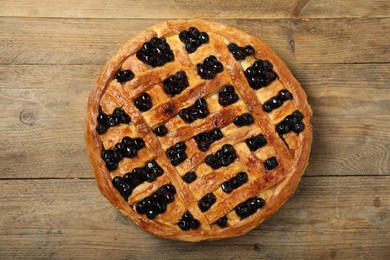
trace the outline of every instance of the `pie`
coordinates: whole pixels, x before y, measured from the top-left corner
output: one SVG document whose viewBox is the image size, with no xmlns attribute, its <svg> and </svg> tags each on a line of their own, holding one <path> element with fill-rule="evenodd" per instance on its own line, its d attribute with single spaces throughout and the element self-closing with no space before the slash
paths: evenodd
<svg viewBox="0 0 390 260">
<path fill-rule="evenodd" d="M 226 238 L 241 235 L 256 227 L 278 209 L 294 192 L 307 165 L 312 140 L 311 111 L 305 92 L 286 66 L 266 44 L 242 31 L 222 24 L 197 19 L 188 20 L 164 21 L 130 39 L 105 66 L 89 96 L 85 137 L 90 159 L 99 189 L 111 203 L 146 231 L 160 237 L 193 242 L 197 241 Z"/>
</svg>

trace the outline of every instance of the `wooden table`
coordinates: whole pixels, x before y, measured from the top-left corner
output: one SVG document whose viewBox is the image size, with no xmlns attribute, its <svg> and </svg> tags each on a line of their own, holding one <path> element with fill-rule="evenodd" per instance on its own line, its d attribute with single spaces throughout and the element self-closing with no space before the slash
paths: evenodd
<svg viewBox="0 0 390 260">
<path fill-rule="evenodd" d="M 0 140 L 2 147 L 0 154 L 0 258 L 104 258 L 120 259 L 127 258 L 219 258 L 223 259 L 240 258 L 292 258 L 390 259 L 390 21 L 390 0 L 336 0 L 330 1 L 310 0 L 184 1 L 166 0 L 130 1 L 22 0 L 16 1 L 2 0 L 0 11 Z M 214 19 L 242 29 L 268 42 L 288 65 L 306 90 L 313 109 L 314 141 L 309 166 L 294 197 L 260 227 L 239 238 L 193 244 L 156 238 L 144 232 L 110 205 L 98 191 L 87 156 L 83 137 L 84 133 L 87 96 L 105 62 L 112 56 L 125 41 L 135 34 L 162 20 L 191 17 Z"/>
</svg>

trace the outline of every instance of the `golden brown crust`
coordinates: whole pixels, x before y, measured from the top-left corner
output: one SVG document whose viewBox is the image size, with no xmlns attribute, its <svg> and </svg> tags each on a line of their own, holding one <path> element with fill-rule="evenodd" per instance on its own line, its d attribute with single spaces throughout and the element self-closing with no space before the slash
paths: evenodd
<svg viewBox="0 0 390 260">
<path fill-rule="evenodd" d="M 177 20 L 162 22 L 136 36 L 124 45 L 119 51 L 106 65 L 89 97 L 85 137 L 90 159 L 99 189 L 109 201 L 141 227 L 148 232 L 161 237 L 194 242 L 209 239 L 219 239 L 241 235 L 256 227 L 279 208 L 294 192 L 307 165 L 312 141 L 312 127 L 310 123 L 312 112 L 307 102 L 306 94 L 287 67 L 265 43 L 235 28 L 204 20 Z M 196 205 L 200 197 L 210 190 L 215 189 L 220 183 L 232 177 L 233 170 L 221 171 L 221 177 L 217 177 L 216 172 L 201 177 L 191 186 L 183 184 L 182 173 L 200 165 L 204 160 L 205 154 L 197 152 L 194 141 L 189 141 L 188 153 L 190 159 L 178 167 L 173 167 L 164 153 L 165 148 L 181 140 L 188 140 L 195 135 L 211 128 L 222 127 L 228 129 L 234 117 L 242 113 L 245 108 L 254 116 L 256 124 L 269 143 L 269 153 L 275 152 L 281 167 L 247 183 L 229 195 L 221 194 L 220 200 L 204 215 Z M 146 184 L 126 201 L 112 185 L 112 177 L 101 158 L 102 139 L 95 130 L 97 123 L 98 109 L 100 105 L 110 108 L 120 106 L 131 116 L 133 128 L 104 134 L 116 140 L 125 133 L 134 133 L 145 140 L 147 152 L 165 170 L 165 174 L 150 184 Z M 154 73 L 150 73 L 145 65 L 134 59 L 134 54 L 142 45 L 153 37 L 167 37 L 175 35 L 193 26 L 210 34 L 210 43 L 218 60 L 224 64 L 225 71 L 212 80 L 205 83 L 197 76 L 195 68 L 183 46 L 173 39 L 169 42 L 175 56 L 175 63 L 169 63 L 162 67 L 153 69 Z M 274 111 L 268 115 L 262 110 L 258 95 L 273 96 L 265 90 L 254 91 L 249 87 L 240 64 L 227 52 L 224 40 L 236 43 L 241 46 L 251 45 L 256 49 L 255 58 L 270 60 L 279 79 L 275 84 L 275 90 L 280 85 L 290 91 L 294 97 L 293 103 L 286 105 L 287 110 L 283 109 L 283 113 Z M 170 119 L 182 108 L 191 104 L 198 98 L 229 82 L 233 83 L 244 102 L 227 107 L 213 114 L 203 121 L 195 121 L 192 126 L 184 125 L 169 133 L 167 137 L 159 140 L 150 129 Z M 183 95 L 179 95 L 156 106 L 142 115 L 133 105 L 132 98 L 160 83 L 165 78 L 178 70 L 178 66 L 186 71 L 188 76 L 199 80 L 190 84 L 191 88 L 185 90 Z M 175 201 L 169 205 L 167 212 L 153 221 L 139 214 L 130 206 L 156 190 L 162 185 L 170 182 L 176 187 L 177 193 Z M 271 188 L 272 193 L 266 200 L 265 206 L 249 217 L 239 220 L 233 215 L 232 220 L 227 228 L 220 228 L 211 224 L 230 211 L 245 198 L 253 197 Z M 286 138 L 287 146 L 275 131 L 275 124 L 297 108 L 304 116 L 305 131 L 294 137 Z M 237 166 L 247 170 L 250 176 L 253 171 L 264 171 L 259 155 L 247 152 L 238 153 L 241 164 Z M 201 228 L 184 232 L 174 224 L 187 209 L 201 222 Z M 253 130 L 244 127 L 212 145 L 208 153 L 214 152 L 220 148 L 223 143 L 242 142 Z M 111 81 L 120 67 L 131 68 L 136 75 L 135 79 L 126 83 L 123 87 Z M 191 55 L 192 62 L 202 58 Z M 160 140 L 164 140 L 164 149 Z M 204 191 L 198 190 L 204 186 Z M 237 149 L 241 149 L 238 143 Z"/>
</svg>

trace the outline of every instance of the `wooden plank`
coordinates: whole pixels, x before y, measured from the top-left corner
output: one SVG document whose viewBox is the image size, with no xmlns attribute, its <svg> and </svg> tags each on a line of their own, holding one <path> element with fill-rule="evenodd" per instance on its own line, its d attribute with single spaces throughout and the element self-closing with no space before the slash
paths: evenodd
<svg viewBox="0 0 390 260">
<path fill-rule="evenodd" d="M 62 0 L 58 1 L 42 0 L 44 1 L 22 0 L 18 1 L 18 4 L 10 0 L 3 0 L 0 12 L 0 16 L 46 17 L 85 18 L 128 18 L 171 19 L 195 17 L 209 18 L 213 19 L 218 18 L 241 19 L 276 18 L 303 17 L 303 18 L 314 17 L 329 18 L 352 17 L 389 17 L 389 11 L 390 5 L 388 0 L 375 0 L 371 1 L 361 0 L 354 0 L 353 2 L 348 0 L 316 1 L 298 0 L 290 1 L 268 0 L 260 2 L 255 0 L 237 1 L 208 1 L 204 0 L 198 1 L 181 1 L 169 0 L 162 2 L 158 0 L 151 0 L 146 2 L 133 0 L 127 1 L 123 0 L 107 1 L 100 0 L 96 1 L 82 1 L 72 0 L 68 1 Z"/>
<path fill-rule="evenodd" d="M 107 19 L 58 19 L 1 17 L 0 22 L 0 40 L 2 44 L 0 51 L 0 64 L 104 64 L 119 48 L 122 44 L 133 36 L 161 20 Z M 274 49 L 288 64 L 325 63 L 377 63 L 390 62 L 390 53 L 387 48 L 390 40 L 390 18 L 375 19 L 332 19 L 256 20 L 221 20 L 219 21 L 239 28 L 262 39 L 271 45 Z"/>
<path fill-rule="evenodd" d="M 309 177 L 303 178 L 296 194 L 273 216 L 258 228 L 241 237 L 225 240 L 192 244 L 156 238 L 142 231 L 129 219 L 123 216 L 109 204 L 97 189 L 94 180 L 0 180 L 0 208 L 2 213 L 0 217 L 0 248 L 2 257 L 7 259 L 32 258 L 112 258 L 116 259 L 125 258 L 160 258 L 163 252 L 166 259 L 205 259 L 210 258 L 225 259 L 236 258 L 257 259 L 261 258 L 280 259 L 296 258 L 385 259 L 390 257 L 389 245 L 390 241 L 390 191 L 388 187 L 390 183 L 390 177 Z"/>
<path fill-rule="evenodd" d="M 2 78 L 0 85 L 0 103 L 2 107 L 0 130 L 0 139 L 5 149 L 0 150 L 0 178 L 33 178 L 54 177 L 59 178 L 92 177 L 83 137 L 87 98 L 102 66 L 98 65 L 7 65 L 0 67 Z M 387 90 L 390 79 L 390 64 L 295 64 L 293 69 L 307 92 L 313 109 L 314 141 L 307 175 L 388 175 L 390 167 L 390 147 L 388 111 L 390 104 L 390 94 Z"/>
</svg>

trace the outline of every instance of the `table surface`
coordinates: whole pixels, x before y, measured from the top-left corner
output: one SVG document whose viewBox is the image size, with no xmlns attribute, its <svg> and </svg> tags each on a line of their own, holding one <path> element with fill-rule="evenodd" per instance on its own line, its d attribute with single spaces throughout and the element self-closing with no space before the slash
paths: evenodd
<svg viewBox="0 0 390 260">
<path fill-rule="evenodd" d="M 168 0 L 130 1 L 22 0 L 16 1 L 2 0 L 0 11 L 0 141 L 3 145 L 0 154 L 0 258 L 167 258 L 275 258 L 390 259 L 390 1 L 386 0 L 310 0 L 184 1 Z M 313 109 L 314 140 L 309 166 L 295 195 L 279 211 L 257 228 L 242 237 L 193 244 L 156 238 L 142 231 L 130 220 L 123 216 L 102 196 L 97 188 L 87 156 L 84 136 L 87 97 L 105 63 L 127 39 L 162 20 L 193 17 L 212 19 L 240 28 L 266 41 L 287 64 L 306 91 Z"/>
</svg>

